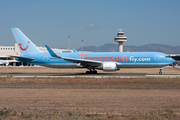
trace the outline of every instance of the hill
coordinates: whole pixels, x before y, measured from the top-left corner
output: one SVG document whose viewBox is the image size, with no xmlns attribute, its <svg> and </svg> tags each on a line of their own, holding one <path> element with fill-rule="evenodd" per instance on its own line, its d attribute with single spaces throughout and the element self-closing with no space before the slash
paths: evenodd
<svg viewBox="0 0 180 120">
<path fill-rule="evenodd" d="M 146 44 L 148 45 L 138 46 L 124 46 L 124 52 L 128 52 L 126 51 L 133 52 L 141 52 L 152 51 L 161 52 L 169 54 L 179 54 L 180 52 L 180 46 L 172 46 L 160 44 Z M 117 52 L 118 50 L 118 45 L 116 44 L 109 43 L 98 47 L 94 46 L 84 46 L 83 49 L 85 51 L 100 52 L 114 52 L 112 51 Z M 80 49 L 76 49 L 79 51 L 81 51 L 81 48 L 78 48 Z"/>
</svg>

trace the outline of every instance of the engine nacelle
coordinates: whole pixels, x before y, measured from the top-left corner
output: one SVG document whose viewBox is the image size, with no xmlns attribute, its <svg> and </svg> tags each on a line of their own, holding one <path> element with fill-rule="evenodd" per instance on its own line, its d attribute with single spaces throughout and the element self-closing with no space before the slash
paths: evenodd
<svg viewBox="0 0 180 120">
<path fill-rule="evenodd" d="M 104 62 L 103 65 L 103 71 L 116 71 L 117 70 L 117 66 L 115 62 Z"/>
</svg>

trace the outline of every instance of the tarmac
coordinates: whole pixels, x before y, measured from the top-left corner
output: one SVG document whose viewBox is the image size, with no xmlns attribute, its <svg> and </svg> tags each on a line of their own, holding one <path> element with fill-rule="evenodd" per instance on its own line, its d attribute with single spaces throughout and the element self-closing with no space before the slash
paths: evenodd
<svg viewBox="0 0 180 120">
<path fill-rule="evenodd" d="M 0 77 L 93 77 L 95 78 L 110 77 L 127 78 L 144 77 L 155 77 L 168 78 L 166 77 L 171 78 L 175 78 L 180 77 L 180 74 L 175 73 L 171 74 L 173 73 L 165 73 L 161 75 L 157 74 L 147 73 L 100 73 L 94 74 L 78 73 L 0 73 Z"/>
<path fill-rule="evenodd" d="M 91 77 L 95 78 L 110 77 L 126 78 L 145 77 L 150 77 L 167 78 L 175 78 L 179 77 L 180 79 L 180 73 L 162 73 L 162 75 L 159 75 L 157 71 L 157 73 L 114 73 L 108 72 L 110 73 L 104 73 L 90 74 L 75 72 L 76 73 L 68 73 L 68 72 L 66 73 L 62 72 L 64 73 L 59 72 L 49 73 L 43 73 L 45 72 L 39 73 L 37 73 L 33 72 L 35 73 L 19 72 L 8 72 L 10 73 L 6 72 L 2 72 L 1 74 L 0 72 L 0 77 Z M 11 66 L 0 66 L 0 68 L 11 68 Z M 18 68 L 29 68 L 29 66 L 24 66 L 22 67 L 15 67 Z M 177 69 L 180 69 L 180 66 L 176 66 Z M 35 67 L 37 68 L 40 66 Z M 12 68 L 14 68 L 13 66 Z"/>
</svg>

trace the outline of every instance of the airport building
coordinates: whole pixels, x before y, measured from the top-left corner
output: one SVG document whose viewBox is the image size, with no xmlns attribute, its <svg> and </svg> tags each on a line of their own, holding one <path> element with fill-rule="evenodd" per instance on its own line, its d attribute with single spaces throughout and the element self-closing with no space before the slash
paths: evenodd
<svg viewBox="0 0 180 120">
<path fill-rule="evenodd" d="M 7 61 L 9 62 L 9 65 L 14 66 L 21 66 L 19 65 L 28 66 L 33 66 L 32 64 L 24 63 L 14 60 L 16 59 L 9 56 L 21 56 L 21 54 L 18 47 L 17 43 L 16 42 L 14 46 L 0 46 L 0 60 Z M 53 48 L 51 49 L 55 52 L 63 52 L 61 53 L 68 52 L 73 52 L 73 50 L 69 49 L 63 49 Z M 37 48 L 43 52 L 48 52 L 46 48 L 44 47 L 37 46 Z"/>
<path fill-rule="evenodd" d="M 171 58 L 173 58 L 176 62 L 174 63 L 178 65 L 179 67 L 180 65 L 180 54 L 169 54 Z"/>
</svg>

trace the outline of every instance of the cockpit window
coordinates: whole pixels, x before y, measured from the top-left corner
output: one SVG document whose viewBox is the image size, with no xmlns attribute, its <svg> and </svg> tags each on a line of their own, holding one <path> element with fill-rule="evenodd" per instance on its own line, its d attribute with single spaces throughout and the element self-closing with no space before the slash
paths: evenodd
<svg viewBox="0 0 180 120">
<path fill-rule="evenodd" d="M 169 56 L 165 56 L 165 58 L 172 58 Z"/>
</svg>

